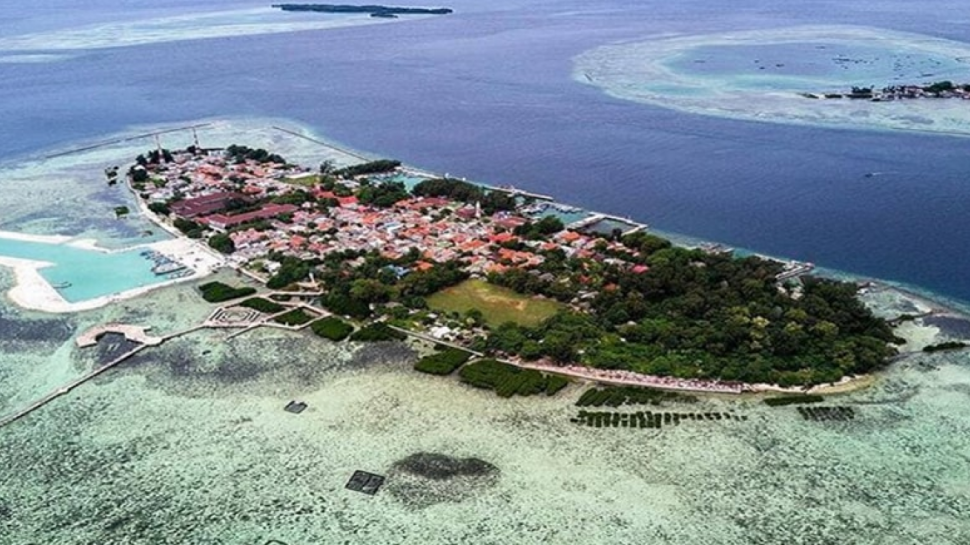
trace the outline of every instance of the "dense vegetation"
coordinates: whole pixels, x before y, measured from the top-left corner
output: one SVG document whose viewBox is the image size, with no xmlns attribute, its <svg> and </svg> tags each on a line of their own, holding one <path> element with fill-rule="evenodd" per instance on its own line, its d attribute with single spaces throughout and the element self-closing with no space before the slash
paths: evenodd
<svg viewBox="0 0 970 545">
<path fill-rule="evenodd" d="M 363 342 L 377 342 L 386 341 L 403 340 L 407 337 L 402 333 L 391 328 L 386 324 L 382 322 L 377 322 L 368 325 L 354 332 L 350 337 L 350 341 Z"/>
<path fill-rule="evenodd" d="M 518 354 L 528 359 L 544 357 L 563 362 L 581 362 L 598 368 L 630 370 L 647 374 L 797 385 L 837 381 L 844 375 L 866 373 L 883 365 L 894 349 L 887 344 L 896 340 L 887 322 L 874 317 L 856 297 L 855 285 L 805 276 L 799 297 L 780 289 L 775 279 L 782 265 L 755 257 L 738 258 L 673 247 L 658 237 L 640 235 L 623 238 L 623 245 L 646 254 L 626 259 L 647 266 L 638 273 L 628 266 L 548 256 L 543 268 L 554 275 L 555 282 L 513 270 L 501 275 L 490 275 L 489 280 L 525 293 L 540 293 L 565 301 L 575 300 L 584 292 L 597 292 L 587 303 L 589 313 L 562 312 L 535 329 L 506 324 L 494 330 L 481 348 L 497 352 Z"/>
<path fill-rule="evenodd" d="M 264 163 L 268 162 L 282 164 L 286 164 L 285 159 L 277 154 L 273 154 L 264 149 L 260 148 L 253 149 L 246 146 L 233 144 L 226 148 L 227 159 L 236 163 L 241 163 L 247 160 L 251 160 L 260 163 Z"/>
<path fill-rule="evenodd" d="M 203 298 L 208 302 L 215 303 L 248 296 L 254 294 L 257 290 L 251 287 L 244 287 L 236 288 L 220 282 L 209 282 L 198 287 Z"/>
<path fill-rule="evenodd" d="M 405 187 L 403 183 L 398 182 L 385 181 L 375 185 L 370 183 L 362 184 L 357 193 L 358 201 L 363 204 L 379 208 L 388 208 L 400 201 L 408 198 L 410 194 Z"/>
<path fill-rule="evenodd" d="M 626 404 L 647 404 L 658 405 L 664 401 L 678 401 L 693 402 L 697 400 L 694 396 L 668 391 L 648 388 L 626 387 L 608 387 L 602 389 L 592 388 L 583 393 L 576 405 L 581 407 L 590 406 L 599 407 L 605 405 L 612 407 L 616 407 Z"/>
<path fill-rule="evenodd" d="M 514 210 L 517 205 L 515 198 L 507 193 L 494 190 L 487 190 L 480 186 L 460 180 L 448 178 L 438 178 L 421 181 L 412 190 L 412 194 L 416 196 L 431 197 L 444 197 L 451 200 L 471 204 L 480 204 L 482 211 L 489 215 L 499 211 L 507 211 Z"/>
<path fill-rule="evenodd" d="M 333 341 L 341 341 L 349 336 L 353 330 L 353 326 L 342 320 L 336 317 L 330 316 L 313 322 L 310 327 L 315 334 Z"/>
<path fill-rule="evenodd" d="M 490 359 L 485 359 L 473 362 L 461 368 L 459 374 L 462 381 L 475 387 L 493 390 L 501 397 L 510 397 L 514 395 L 528 396 L 543 393 L 547 395 L 554 395 L 568 383 L 564 378 L 552 375 L 547 375 L 533 369 L 522 369 L 515 366 Z"/>
<path fill-rule="evenodd" d="M 922 352 L 931 353 L 940 351 L 955 350 L 965 348 L 969 345 L 968 344 L 960 341 L 950 341 L 924 347 Z"/>
<path fill-rule="evenodd" d="M 276 272 L 267 282 L 267 287 L 271 289 L 281 289 L 285 288 L 293 283 L 303 280 L 309 275 L 312 265 L 311 263 L 292 256 L 285 256 L 280 259 L 281 266 Z"/>
<path fill-rule="evenodd" d="M 302 308 L 295 308 L 274 318 L 273 321 L 289 326 L 297 326 L 305 324 L 314 318 L 310 315 Z"/>
<path fill-rule="evenodd" d="M 447 375 L 451 373 L 470 359 L 471 355 L 469 352 L 453 348 L 447 348 L 439 352 L 422 357 L 415 363 L 414 368 L 421 372 L 437 375 Z"/>
<path fill-rule="evenodd" d="M 401 165 L 401 161 L 382 159 L 346 167 L 335 171 L 334 175 L 343 178 L 352 178 L 356 176 L 388 172 L 392 171 Z"/>
<path fill-rule="evenodd" d="M 209 238 L 208 243 L 212 248 L 224 254 L 232 254 L 235 250 L 235 246 L 232 240 L 228 234 L 218 233 Z"/>
<path fill-rule="evenodd" d="M 274 314 L 280 312 L 286 308 L 284 306 L 272 301 L 259 297 L 252 297 L 254 298 L 247 299 L 239 303 L 239 305 L 245 307 L 253 309 L 266 314 Z"/>
</svg>

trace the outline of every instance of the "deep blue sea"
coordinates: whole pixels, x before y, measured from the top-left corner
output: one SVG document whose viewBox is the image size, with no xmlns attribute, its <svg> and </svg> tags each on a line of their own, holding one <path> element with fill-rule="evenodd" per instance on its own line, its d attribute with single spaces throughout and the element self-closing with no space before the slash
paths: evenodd
<svg viewBox="0 0 970 545">
<path fill-rule="evenodd" d="M 571 79 L 571 57 L 599 45 L 665 33 L 699 33 L 805 24 L 867 25 L 970 42 L 970 10 L 958 1 L 919 3 L 898 0 L 849 2 L 778 2 L 769 0 L 649 2 L 631 0 L 454 2 L 454 15 L 403 23 L 331 30 L 191 40 L 72 52 L 72 59 L 54 62 L 0 63 L 0 160 L 9 161 L 78 141 L 92 140 L 138 125 L 223 116 L 267 116 L 293 119 L 353 148 L 489 183 L 508 184 L 558 196 L 562 201 L 639 220 L 658 228 L 851 272 L 915 285 L 970 302 L 970 254 L 964 249 L 970 235 L 969 139 L 898 132 L 868 132 L 754 123 L 685 114 L 616 99 Z M 6 0 L 0 8 L 0 38 L 102 23 L 264 5 L 256 2 L 192 2 L 183 0 L 71 1 Z"/>
</svg>

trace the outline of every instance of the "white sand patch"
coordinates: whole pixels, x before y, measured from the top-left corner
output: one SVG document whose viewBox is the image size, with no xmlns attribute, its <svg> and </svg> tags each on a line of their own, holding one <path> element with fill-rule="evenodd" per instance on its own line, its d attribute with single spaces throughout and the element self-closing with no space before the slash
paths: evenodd
<svg viewBox="0 0 970 545">
<path fill-rule="evenodd" d="M 317 30 L 377 24 L 428 17 L 420 15 L 397 19 L 375 18 L 366 13 L 352 14 L 287 13 L 277 9 L 267 7 L 253 9 L 233 10 L 107 23 L 84 27 L 0 38 L 0 51 L 59 50 L 75 50 L 133 46 L 166 42 Z M 55 60 L 53 55 L 44 55 L 46 61 Z"/>
<path fill-rule="evenodd" d="M 922 65 L 946 64 L 958 74 L 970 74 L 970 44 L 921 35 L 864 27 L 840 26 L 811 26 L 691 36 L 662 36 L 646 41 L 602 46 L 575 57 L 574 79 L 600 88 L 615 97 L 692 113 L 739 119 L 781 123 L 817 125 L 842 128 L 893 129 L 970 135 L 970 109 L 963 99 L 925 99 L 885 102 L 843 99 L 808 99 L 798 93 L 848 92 L 855 83 L 853 77 L 865 79 L 858 85 L 873 85 L 877 88 L 898 84 L 925 84 L 944 79 L 960 79 L 946 72 L 931 75 L 920 69 Z M 672 64 L 700 48 L 788 45 L 807 44 L 831 49 L 833 58 L 839 56 L 835 49 L 850 51 L 861 48 L 883 50 L 902 64 L 916 58 L 912 66 L 900 68 L 883 81 L 871 81 L 871 74 L 853 72 L 852 62 L 845 62 L 847 68 L 829 74 L 804 72 L 782 76 L 771 75 L 771 71 L 748 74 L 705 74 L 672 68 Z"/>
<path fill-rule="evenodd" d="M 13 54 L 11 55 L 0 55 L 0 63 L 19 64 L 30 64 L 55 62 L 72 59 L 73 55 L 51 54 Z"/>
<path fill-rule="evenodd" d="M 56 235 L 42 235 L 4 231 L 0 231 L 0 238 L 29 242 L 35 242 L 51 244 L 60 244 L 71 240 L 71 237 Z"/>
<path fill-rule="evenodd" d="M 895 334 L 908 342 L 901 349 L 907 352 L 914 352 L 921 351 L 924 347 L 938 343 L 941 331 L 939 327 L 923 324 L 922 320 L 902 322 L 895 330 Z"/>
</svg>

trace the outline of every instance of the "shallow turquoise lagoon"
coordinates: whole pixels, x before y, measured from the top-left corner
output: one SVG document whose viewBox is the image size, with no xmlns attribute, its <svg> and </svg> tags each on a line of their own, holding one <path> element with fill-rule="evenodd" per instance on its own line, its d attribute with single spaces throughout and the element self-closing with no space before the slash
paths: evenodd
<svg viewBox="0 0 970 545">
<path fill-rule="evenodd" d="M 55 244 L 0 238 L 0 256 L 49 262 L 53 264 L 38 271 L 47 281 L 57 288 L 64 299 L 72 303 L 115 294 L 137 288 L 157 284 L 168 279 L 152 272 L 153 261 L 141 253 L 146 250 L 137 248 L 116 252 L 106 252 L 76 247 L 65 244 Z"/>
<path fill-rule="evenodd" d="M 888 48 L 845 43 L 796 42 L 768 44 L 724 44 L 700 46 L 683 51 L 664 63 L 669 69 L 685 75 L 716 78 L 741 78 L 740 83 L 763 88 L 788 88 L 793 85 L 804 86 L 814 81 L 837 81 L 859 86 L 920 83 L 925 81 L 965 77 L 966 65 L 951 56 L 914 51 L 899 52 Z"/>
</svg>

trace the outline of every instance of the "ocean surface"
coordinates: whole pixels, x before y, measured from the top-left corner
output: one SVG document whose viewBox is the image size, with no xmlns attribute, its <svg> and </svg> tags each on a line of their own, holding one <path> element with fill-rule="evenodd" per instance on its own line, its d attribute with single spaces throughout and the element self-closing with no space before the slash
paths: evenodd
<svg viewBox="0 0 970 545">
<path fill-rule="evenodd" d="M 620 100 L 572 79 L 573 58 L 598 46 L 672 33 L 695 34 L 808 25 L 862 25 L 970 42 L 970 14 L 962 2 L 883 1 L 783 3 L 760 0 L 647 3 L 630 1 L 451 1 L 452 16 L 310 30 L 293 13 L 263 24 L 257 15 L 274 16 L 264 3 L 244 2 L 7 0 L 0 13 L 0 229 L 96 238 L 108 248 L 131 245 L 149 225 L 137 216 L 118 223 L 110 209 L 131 199 L 105 185 L 102 170 L 154 145 L 150 140 L 127 141 L 78 156 L 45 157 L 61 151 L 168 127 L 232 119 L 240 142 L 275 142 L 268 125 L 293 127 L 353 149 L 491 184 L 508 184 L 556 196 L 564 202 L 641 221 L 662 230 L 892 281 L 960 302 L 970 301 L 967 138 L 892 131 L 858 131 L 718 119 Z M 226 342 L 219 332 L 199 332 L 152 350 L 0 432 L 0 545 L 115 543 L 229 544 L 404 543 L 471 543 L 958 544 L 970 542 L 970 370 L 965 353 L 905 358 L 863 392 L 841 396 L 831 404 L 853 407 L 858 417 L 852 423 L 804 421 L 794 409 L 769 409 L 756 400 L 712 399 L 664 410 L 744 414 L 738 425 L 713 422 L 648 432 L 585 429 L 570 423 L 578 385 L 554 399 L 501 400 L 450 381 L 413 374 L 414 354 L 407 347 L 334 345 L 299 334 L 256 331 Z M 69 316 L 29 313 L 0 302 L 0 414 L 10 412 L 104 361 L 117 346 L 77 350 L 72 338 L 89 327 L 114 320 L 149 325 L 160 335 L 193 326 L 213 310 L 188 287 L 168 287 L 139 299 Z M 400 461 L 422 451 L 482 460 L 498 468 L 494 475 L 422 480 L 400 473 Z M 390 475 L 386 489 L 372 498 L 342 488 L 356 468 Z M 928 325 L 936 341 L 964 337 L 963 325 Z M 281 411 L 292 398 L 310 403 L 300 416 Z M 294 156 L 309 164 L 327 154 L 302 148 Z M 161 136 L 164 145 L 186 145 L 187 134 Z M 10 271 L 0 268 L 0 289 L 12 283 Z"/>
</svg>

